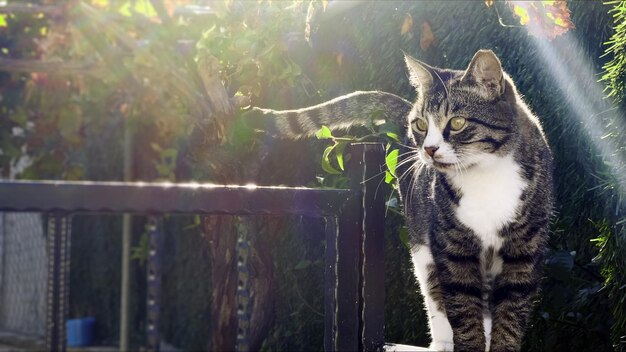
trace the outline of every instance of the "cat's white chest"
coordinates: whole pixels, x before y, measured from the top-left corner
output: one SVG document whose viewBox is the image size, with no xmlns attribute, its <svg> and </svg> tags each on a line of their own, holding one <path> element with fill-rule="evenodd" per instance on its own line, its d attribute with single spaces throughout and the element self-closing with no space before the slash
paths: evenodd
<svg viewBox="0 0 626 352">
<path fill-rule="evenodd" d="M 498 231 L 505 225 L 511 222 L 516 218 L 516 214 L 520 201 L 520 197 L 527 184 L 520 174 L 520 166 L 514 160 L 512 155 L 502 157 L 493 156 L 463 173 L 452 177 L 452 183 L 461 190 L 462 196 L 456 211 L 456 215 L 460 222 L 472 230 L 480 239 L 484 249 L 493 246 L 496 251 L 502 246 L 502 240 L 498 235 Z"/>
</svg>

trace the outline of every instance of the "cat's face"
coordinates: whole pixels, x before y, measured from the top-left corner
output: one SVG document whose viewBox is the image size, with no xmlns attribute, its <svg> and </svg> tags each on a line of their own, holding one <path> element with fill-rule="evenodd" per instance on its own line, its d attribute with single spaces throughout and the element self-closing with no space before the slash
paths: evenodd
<svg viewBox="0 0 626 352">
<path fill-rule="evenodd" d="M 491 51 L 478 51 L 466 71 L 443 70 L 430 67 L 408 56 L 406 58 L 412 83 L 418 91 L 418 99 L 408 117 L 408 139 L 416 148 L 417 157 L 421 163 L 447 173 L 461 172 L 478 164 L 492 160 L 494 156 L 502 155 L 510 151 L 516 132 L 516 127 L 511 99 L 515 99 L 513 92 L 506 92 L 514 89 L 506 80 L 497 57 Z"/>
</svg>

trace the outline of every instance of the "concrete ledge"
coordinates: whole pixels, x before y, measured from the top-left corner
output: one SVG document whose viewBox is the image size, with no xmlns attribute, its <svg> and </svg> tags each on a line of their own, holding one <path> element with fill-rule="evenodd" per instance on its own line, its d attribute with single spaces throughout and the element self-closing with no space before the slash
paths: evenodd
<svg viewBox="0 0 626 352">
<path fill-rule="evenodd" d="M 386 352 L 428 352 L 432 351 L 427 348 L 408 345 L 398 344 L 386 343 L 383 349 Z"/>
</svg>

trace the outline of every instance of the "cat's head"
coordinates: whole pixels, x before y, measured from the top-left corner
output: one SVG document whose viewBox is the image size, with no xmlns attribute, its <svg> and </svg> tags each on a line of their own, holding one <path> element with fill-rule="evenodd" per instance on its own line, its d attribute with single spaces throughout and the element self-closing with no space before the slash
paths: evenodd
<svg viewBox="0 0 626 352">
<path fill-rule="evenodd" d="M 417 147 L 417 156 L 421 162 L 443 172 L 459 172 L 491 159 L 496 155 L 503 155 L 510 151 L 514 142 L 517 129 L 515 121 L 515 103 L 518 98 L 511 80 L 503 71 L 499 60 L 492 51 L 480 50 L 474 56 L 466 70 L 449 70 L 432 67 L 405 54 L 405 60 L 408 68 L 411 84 L 417 89 L 417 100 L 407 118 L 409 129 L 407 137 L 410 143 Z"/>
</svg>

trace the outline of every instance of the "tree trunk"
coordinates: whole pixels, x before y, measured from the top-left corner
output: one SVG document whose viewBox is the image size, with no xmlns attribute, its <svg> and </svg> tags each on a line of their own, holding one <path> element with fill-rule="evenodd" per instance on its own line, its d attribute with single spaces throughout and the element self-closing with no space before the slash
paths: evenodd
<svg viewBox="0 0 626 352">
<path fill-rule="evenodd" d="M 226 351 L 234 349 L 236 340 L 237 319 L 236 315 L 237 307 L 236 295 L 237 283 L 236 258 L 235 252 L 237 237 L 235 231 L 234 218 L 223 216 L 205 217 L 203 226 L 209 242 L 212 279 L 211 310 L 211 330 L 212 334 L 209 351 Z"/>
<path fill-rule="evenodd" d="M 278 226 L 270 226 L 276 222 L 266 217 L 245 216 L 238 219 L 222 216 L 207 218 L 204 223 L 204 229 L 210 241 L 211 253 L 211 267 L 213 288 L 211 305 L 212 309 L 212 336 L 209 350 L 216 351 L 233 350 L 236 344 L 238 323 L 237 318 L 237 246 L 238 230 L 247 233 L 251 248 L 248 260 L 249 275 L 248 284 L 250 292 L 250 321 L 247 336 L 249 350 L 259 350 L 274 320 L 274 308 L 275 284 L 272 252 L 275 242 L 275 236 L 272 236 Z M 242 177 L 231 177 L 229 183 L 244 183 L 258 179 L 259 170 L 265 161 L 267 154 L 265 146 L 260 146 L 257 151 L 241 162 L 238 170 L 244 170 Z"/>
<path fill-rule="evenodd" d="M 252 308 L 249 333 L 249 347 L 251 351 L 256 351 L 260 349 L 265 338 L 274 321 L 275 313 L 274 307 L 275 285 L 272 250 L 276 242 L 270 231 L 278 226 L 267 226 L 271 229 L 265 231 L 261 234 L 258 230 L 252 237 L 251 246 L 252 252 L 249 261 L 249 265 L 251 274 L 250 279 L 250 287 Z M 268 222 L 273 220 L 264 219 L 255 221 L 257 219 L 251 219 L 246 223 L 254 229 L 259 229 L 258 223 L 262 221 Z"/>
</svg>

